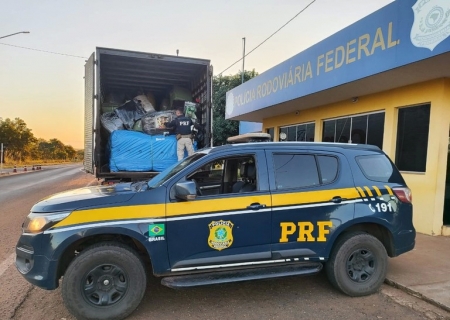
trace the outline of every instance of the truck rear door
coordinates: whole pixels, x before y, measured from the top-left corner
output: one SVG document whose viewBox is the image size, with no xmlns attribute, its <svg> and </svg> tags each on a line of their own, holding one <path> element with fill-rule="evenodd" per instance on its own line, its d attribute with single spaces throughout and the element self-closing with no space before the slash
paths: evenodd
<svg viewBox="0 0 450 320">
<path fill-rule="evenodd" d="M 94 128 L 95 88 L 95 53 L 92 53 L 85 65 L 85 103 L 84 140 L 84 168 L 87 172 L 94 173 L 94 160 L 93 156 L 94 152 L 94 133 L 95 135 Z"/>
</svg>

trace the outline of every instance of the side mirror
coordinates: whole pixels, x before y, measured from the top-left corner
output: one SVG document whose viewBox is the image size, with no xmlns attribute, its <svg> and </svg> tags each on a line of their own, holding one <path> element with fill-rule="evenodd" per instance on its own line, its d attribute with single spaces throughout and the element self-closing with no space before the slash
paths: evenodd
<svg viewBox="0 0 450 320">
<path fill-rule="evenodd" d="M 196 199 L 197 192 L 196 191 L 196 183 L 192 181 L 186 181 L 184 182 L 180 182 L 175 185 L 175 197 L 182 200 L 192 200 Z"/>
</svg>

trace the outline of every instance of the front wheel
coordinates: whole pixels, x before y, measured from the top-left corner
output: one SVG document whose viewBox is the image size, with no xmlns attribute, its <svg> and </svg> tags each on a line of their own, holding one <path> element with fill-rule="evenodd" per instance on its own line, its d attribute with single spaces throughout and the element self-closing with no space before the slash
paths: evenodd
<svg viewBox="0 0 450 320">
<path fill-rule="evenodd" d="M 146 275 L 144 266 L 141 260 L 133 250 L 119 243 L 100 243 L 82 251 L 69 266 L 64 276 L 62 286 L 62 296 L 67 309 L 78 318 L 85 319 L 123 319 L 133 312 L 141 301 L 146 289 Z"/>
<path fill-rule="evenodd" d="M 387 253 L 382 243 L 376 238 L 369 234 L 361 232 L 355 232 L 341 236 L 331 254 L 330 258 L 325 266 L 326 272 L 329 279 L 333 286 L 350 296 L 362 296 L 371 294 L 378 291 L 385 279 L 387 270 Z"/>
</svg>

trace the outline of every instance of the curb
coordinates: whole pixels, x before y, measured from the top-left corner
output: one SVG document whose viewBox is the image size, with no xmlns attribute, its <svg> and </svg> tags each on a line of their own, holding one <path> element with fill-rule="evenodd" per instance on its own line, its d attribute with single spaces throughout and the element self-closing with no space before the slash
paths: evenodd
<svg viewBox="0 0 450 320">
<path fill-rule="evenodd" d="M 29 170 L 30 171 L 22 172 L 24 171 L 14 173 L 12 172 L 5 172 L 1 174 L 0 173 L 0 178 L 5 177 L 9 177 L 17 175 L 25 174 L 29 173 L 38 172 L 41 170 L 36 171 L 35 169 L 35 171 Z"/>
<path fill-rule="evenodd" d="M 384 282 L 388 285 L 389 285 L 406 293 L 422 300 L 448 312 L 450 312 L 450 307 L 443 304 L 435 300 L 424 295 L 419 292 L 405 286 L 395 281 L 386 278 Z"/>
</svg>

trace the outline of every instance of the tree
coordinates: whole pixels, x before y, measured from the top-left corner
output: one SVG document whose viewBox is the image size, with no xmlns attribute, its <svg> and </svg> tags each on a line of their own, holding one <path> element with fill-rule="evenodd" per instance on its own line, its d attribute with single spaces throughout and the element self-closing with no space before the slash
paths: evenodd
<svg viewBox="0 0 450 320">
<path fill-rule="evenodd" d="M 75 149 L 71 146 L 69 145 L 65 145 L 65 151 L 69 160 L 72 160 L 76 157 L 77 153 Z"/>
<path fill-rule="evenodd" d="M 60 140 L 56 139 L 50 139 L 50 143 L 52 152 L 53 158 L 59 160 L 66 160 L 68 155 L 66 151 L 66 147 Z"/>
<path fill-rule="evenodd" d="M 213 146 L 225 144 L 228 137 L 236 135 L 239 133 L 239 122 L 225 119 L 226 96 L 226 92 L 238 86 L 242 83 L 242 73 L 238 73 L 234 75 L 224 76 L 214 76 L 213 81 Z M 244 82 L 258 75 L 257 71 L 253 70 L 244 72 Z"/>
<path fill-rule="evenodd" d="M 13 120 L 7 118 L 4 120 L 0 120 L 0 142 L 4 144 L 5 147 L 4 152 L 4 156 L 12 158 L 15 161 L 22 161 L 26 159 L 30 154 L 32 144 L 37 141 L 33 134 L 29 128 L 27 128 L 26 124 L 21 118 L 16 118 Z"/>
<path fill-rule="evenodd" d="M 43 143 L 46 141 L 43 139 L 37 139 L 37 141 L 33 142 L 30 147 L 30 155 L 31 159 L 44 159 L 43 152 L 40 147 L 41 143 Z"/>
<path fill-rule="evenodd" d="M 80 150 L 77 150 L 76 153 L 76 160 L 79 161 L 83 161 L 84 159 L 84 149 Z"/>
<path fill-rule="evenodd" d="M 74 160 L 77 156 L 77 152 L 71 145 L 64 145 L 59 139 L 51 139 L 47 141 L 43 139 L 36 139 L 31 131 L 23 120 L 19 118 L 12 120 L 8 118 L 4 120 L 0 116 L 0 143 L 4 143 L 4 158 L 9 158 L 14 161 L 23 161 L 29 158 L 36 160 Z"/>
<path fill-rule="evenodd" d="M 60 140 L 56 139 L 52 139 L 49 141 L 42 139 L 38 139 L 37 141 L 31 144 L 30 151 L 30 157 L 35 160 L 41 159 L 44 160 L 74 160 L 77 156 L 77 152 L 72 146 L 68 145 L 64 145 Z"/>
<path fill-rule="evenodd" d="M 43 139 L 39 139 L 38 146 L 39 154 L 41 159 L 52 159 L 54 158 L 52 144 L 49 142 Z"/>
</svg>

